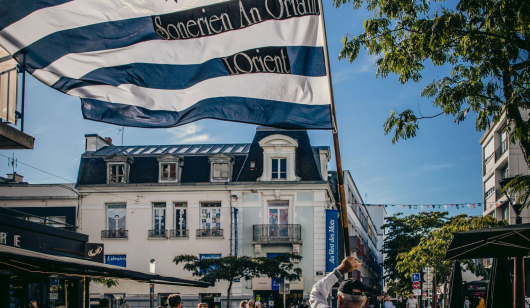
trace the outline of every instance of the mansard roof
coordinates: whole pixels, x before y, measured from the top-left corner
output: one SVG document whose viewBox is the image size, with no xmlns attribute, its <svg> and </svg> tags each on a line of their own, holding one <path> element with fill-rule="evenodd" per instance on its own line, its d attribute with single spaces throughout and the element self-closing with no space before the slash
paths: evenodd
<svg viewBox="0 0 530 308">
<path fill-rule="evenodd" d="M 314 153 L 316 147 L 311 146 L 307 130 L 284 130 L 269 128 L 258 128 L 252 143 L 234 144 L 197 144 L 175 145 L 127 146 L 106 146 L 94 152 L 85 152 L 82 156 L 76 185 L 103 185 L 107 183 L 107 165 L 105 158 L 117 155 L 134 159 L 134 163 L 130 165 L 129 179 L 128 184 L 151 184 L 158 183 L 159 177 L 159 162 L 161 158 L 171 156 L 178 157 L 182 169 L 180 183 L 170 184 L 165 183 L 162 185 L 179 185 L 189 183 L 210 183 L 211 160 L 223 154 L 233 159 L 233 168 L 231 182 L 255 182 L 263 173 L 263 150 L 259 143 L 265 138 L 275 135 L 285 135 L 287 140 L 294 140 L 299 145 L 296 149 L 296 175 L 300 177 L 302 181 L 323 181 L 320 171 L 320 157 Z M 255 162 L 256 168 L 251 170 L 250 165 L 251 160 Z"/>
</svg>

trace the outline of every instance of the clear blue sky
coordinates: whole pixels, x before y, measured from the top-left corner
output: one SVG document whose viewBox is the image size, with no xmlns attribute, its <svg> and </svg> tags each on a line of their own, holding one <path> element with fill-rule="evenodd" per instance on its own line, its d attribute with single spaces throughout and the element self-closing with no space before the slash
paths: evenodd
<svg viewBox="0 0 530 308">
<path fill-rule="evenodd" d="M 330 1 L 325 0 L 325 13 L 333 83 L 337 109 L 343 168 L 350 171 L 366 203 L 421 204 L 482 203 L 481 150 L 479 139 L 483 134 L 475 130 L 473 114 L 461 125 L 454 124 L 452 118 L 444 116 L 422 121 L 416 138 L 392 144 L 390 135 L 384 136 L 383 124 L 392 109 L 400 111 L 410 108 L 417 111 L 419 103 L 423 115 L 432 115 L 438 112 L 429 101 L 420 97 L 420 91 L 430 81 L 448 74 L 448 67 L 433 67 L 428 63 L 421 82 L 401 85 L 396 76 L 385 78 L 376 78 L 373 57 L 364 52 L 353 65 L 346 61 L 338 61 L 338 55 L 342 47 L 341 39 L 345 33 L 361 34 L 363 21 L 369 14 L 364 10 L 354 11 L 349 3 L 338 9 L 332 7 Z M 1 154 L 11 156 L 13 152 L 20 161 L 75 182 L 81 154 L 84 152 L 84 134 L 95 133 L 113 138 L 115 145 L 122 145 L 117 126 L 82 120 L 79 98 L 65 95 L 50 88 L 30 77 L 27 82 L 25 131 L 36 138 L 34 150 L 0 151 Z M 212 120 L 204 120 L 183 127 L 167 129 L 147 129 L 125 128 L 124 145 L 174 144 L 185 143 L 244 143 L 252 141 L 256 126 Z M 64 183 L 64 181 L 20 164 L 15 170 L 31 183 Z M 309 131 L 312 145 L 327 145 L 332 147 L 332 140 L 330 131 Z M 451 214 L 464 213 L 481 216 L 482 208 L 459 210 L 452 208 Z M 6 158 L 0 156 L 0 175 L 12 172 Z M 404 210 L 389 207 L 387 212 L 391 215 Z M 335 170 L 335 163 L 333 159 L 330 163 L 330 170 Z"/>
</svg>

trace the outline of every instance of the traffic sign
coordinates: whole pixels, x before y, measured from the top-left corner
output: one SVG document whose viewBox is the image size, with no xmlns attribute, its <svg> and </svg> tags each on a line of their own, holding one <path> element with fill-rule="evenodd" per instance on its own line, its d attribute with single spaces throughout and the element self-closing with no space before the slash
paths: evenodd
<svg viewBox="0 0 530 308">
<path fill-rule="evenodd" d="M 413 289 L 412 292 L 414 296 L 420 296 L 421 294 L 421 290 L 419 289 Z"/>
<path fill-rule="evenodd" d="M 413 273 L 412 276 L 412 282 L 419 282 L 420 280 L 420 273 Z"/>
<path fill-rule="evenodd" d="M 431 267 L 425 267 L 423 271 L 424 273 L 428 273 L 433 271 L 433 268 Z"/>
<path fill-rule="evenodd" d="M 431 290 L 433 286 L 432 283 L 428 283 L 424 282 L 422 285 L 422 289 L 427 290 Z"/>
<path fill-rule="evenodd" d="M 420 289 L 420 283 L 419 282 L 415 282 L 412 284 L 413 288 L 414 289 Z"/>
</svg>

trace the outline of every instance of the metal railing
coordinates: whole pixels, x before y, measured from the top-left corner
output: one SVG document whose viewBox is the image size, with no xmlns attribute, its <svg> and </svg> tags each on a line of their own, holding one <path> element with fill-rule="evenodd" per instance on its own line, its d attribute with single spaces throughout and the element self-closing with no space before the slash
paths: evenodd
<svg viewBox="0 0 530 308">
<path fill-rule="evenodd" d="M 128 230 L 118 229 L 120 230 L 102 230 L 101 233 L 101 238 L 119 238 L 124 239 L 128 238 Z"/>
<path fill-rule="evenodd" d="M 497 162 L 507 150 L 508 148 L 508 140 L 506 139 L 502 141 L 500 146 L 495 150 L 495 162 Z"/>
<path fill-rule="evenodd" d="M 167 238 L 167 230 L 149 230 L 148 233 L 148 237 L 151 238 Z"/>
<path fill-rule="evenodd" d="M 39 216 L 21 211 L 15 210 L 11 208 L 0 208 L 0 212 L 2 211 L 7 212 L 6 214 L 13 217 L 33 222 L 42 224 L 60 229 L 76 232 L 78 228 L 77 226 L 73 225 L 63 222 L 56 221 L 46 217 Z M 29 219 L 31 217 L 36 218 L 40 221 L 33 221 Z"/>
<path fill-rule="evenodd" d="M 189 238 L 189 230 L 187 229 L 174 229 L 170 230 L 170 238 Z"/>
<path fill-rule="evenodd" d="M 196 232 L 196 237 L 199 238 L 222 238 L 224 237 L 223 233 L 223 229 L 197 229 Z"/>
<path fill-rule="evenodd" d="M 253 241 L 257 243 L 265 244 L 270 243 L 298 243 L 302 241 L 301 236 L 301 224 L 260 224 L 258 225 L 253 225 Z"/>
</svg>

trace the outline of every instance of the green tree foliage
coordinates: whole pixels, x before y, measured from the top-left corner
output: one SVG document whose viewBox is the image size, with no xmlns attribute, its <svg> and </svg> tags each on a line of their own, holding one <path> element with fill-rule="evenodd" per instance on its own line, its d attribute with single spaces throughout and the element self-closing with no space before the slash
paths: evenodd
<svg viewBox="0 0 530 308">
<path fill-rule="evenodd" d="M 102 284 L 108 288 L 110 288 L 114 286 L 118 286 L 119 285 L 119 281 L 116 279 L 107 279 L 91 278 L 91 281 L 96 283 L 98 284 Z"/>
<path fill-rule="evenodd" d="M 204 259 L 200 260 L 197 256 L 189 255 L 181 255 L 174 257 L 173 261 L 177 264 L 184 263 L 184 269 L 192 272 L 193 276 L 197 276 L 202 281 L 214 283 L 220 281 L 228 281 L 229 285 L 227 291 L 227 303 L 230 308 L 230 302 L 231 290 L 234 279 L 242 279 L 249 280 L 256 277 L 265 276 L 273 278 L 285 279 L 291 281 L 299 281 L 302 275 L 302 269 L 294 267 L 293 261 L 300 261 L 303 257 L 292 254 L 286 254 L 277 256 L 270 258 L 264 257 L 254 258 L 246 256 L 237 257 L 233 256 L 227 256 L 216 259 Z"/>
<path fill-rule="evenodd" d="M 453 238 L 453 233 L 468 231 L 490 227 L 505 225 L 507 221 L 498 221 L 494 218 L 490 216 L 485 217 L 479 216 L 468 216 L 464 214 L 452 217 L 441 227 L 434 229 L 427 233 L 422 237 L 417 245 L 408 251 L 399 253 L 397 257 L 396 270 L 404 276 L 407 282 L 410 281 L 412 273 L 420 272 L 427 266 L 432 266 L 436 272 L 436 278 L 439 285 L 444 284 L 448 279 L 453 261 L 443 261 L 446 252 Z M 477 267 L 472 260 L 460 260 L 464 270 L 468 270 L 479 276 L 487 276 L 487 273 L 483 267 Z"/>
<path fill-rule="evenodd" d="M 462 0 L 448 4 L 441 0 L 430 1 L 418 0 L 334 0 L 334 6 L 339 6 L 351 1 L 354 9 L 365 8 L 373 14 L 364 21 L 364 32 L 357 35 L 346 35 L 343 39 L 344 46 L 338 58 L 355 61 L 363 47 L 376 58 L 377 76 L 397 75 L 401 83 L 409 81 L 420 82 L 426 62 L 439 66 L 445 65 L 451 68 L 450 74 L 432 81 L 422 90 L 421 95 L 431 100 L 434 106 L 441 109 L 441 114 L 452 116 L 457 124 L 463 121 L 469 112 L 476 112 L 476 129 L 482 131 L 499 121 L 502 114 L 506 114 L 511 143 L 518 143 L 530 168 L 530 120 L 526 116 L 530 107 L 530 41 L 530 2 L 526 0 Z M 413 137 L 419 128 L 418 121 L 424 116 L 417 117 L 411 109 L 400 113 L 393 109 L 384 126 L 385 134 L 393 132 L 392 142 Z"/>
<path fill-rule="evenodd" d="M 422 212 L 408 216 L 403 216 L 403 214 L 399 213 L 386 219 L 386 223 L 381 227 L 387 231 L 383 246 L 382 253 L 386 255 L 383 265 L 385 272 L 384 279 L 393 286 L 393 291 L 402 294 L 407 294 L 411 291 L 410 276 L 408 279 L 405 273 L 397 270 L 398 256 L 402 253 L 406 253 L 419 244 L 422 238 L 434 230 L 443 227 L 449 219 L 447 212 L 442 212 L 435 211 L 431 212 Z"/>
</svg>

